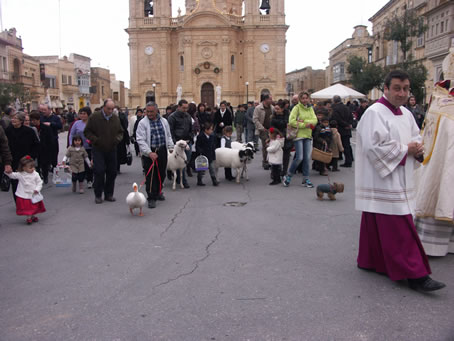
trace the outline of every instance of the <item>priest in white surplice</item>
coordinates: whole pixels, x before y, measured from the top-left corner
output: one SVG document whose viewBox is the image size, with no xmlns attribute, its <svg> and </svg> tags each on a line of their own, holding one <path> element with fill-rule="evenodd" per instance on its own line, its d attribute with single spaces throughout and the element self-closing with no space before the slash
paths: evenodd
<svg viewBox="0 0 454 341">
<path fill-rule="evenodd" d="M 412 215 L 414 211 L 413 203 L 414 195 L 412 178 L 415 164 L 422 161 L 423 151 L 419 130 L 411 112 L 403 107 L 408 98 L 410 90 L 409 76 L 405 72 L 396 70 L 391 72 L 385 79 L 384 90 L 385 95 L 364 113 L 357 128 L 357 138 L 355 171 L 356 209 L 363 212 L 362 216 L 358 260 L 358 267 L 364 269 L 386 274 L 394 281 L 407 279 L 411 288 L 426 291 L 442 289 L 445 285 L 430 278 L 431 272 L 427 257 L 415 229 Z"/>
</svg>

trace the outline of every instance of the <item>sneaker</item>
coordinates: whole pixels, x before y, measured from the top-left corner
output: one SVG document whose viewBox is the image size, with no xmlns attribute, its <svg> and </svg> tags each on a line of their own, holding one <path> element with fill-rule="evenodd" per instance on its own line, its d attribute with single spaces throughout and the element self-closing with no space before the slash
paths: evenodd
<svg viewBox="0 0 454 341">
<path fill-rule="evenodd" d="M 87 188 L 91 189 L 93 187 L 93 183 L 90 181 L 88 181 L 87 184 Z"/>
<path fill-rule="evenodd" d="M 308 179 L 307 179 L 303 182 L 303 186 L 307 187 L 308 188 L 313 188 L 314 186 L 310 180 Z"/>
<path fill-rule="evenodd" d="M 31 220 L 32 218 L 32 222 L 38 222 L 39 221 L 38 217 L 34 216 L 32 216 Z"/>
<path fill-rule="evenodd" d="M 152 209 L 156 207 L 156 201 L 152 199 L 148 201 L 148 208 Z"/>
<path fill-rule="evenodd" d="M 284 176 L 282 182 L 282 183 L 284 187 L 288 187 L 290 183 L 291 179 L 288 175 L 286 176 Z"/>
<path fill-rule="evenodd" d="M 26 220 L 26 224 L 29 225 L 33 224 L 32 223 L 32 218 L 27 218 Z"/>
</svg>

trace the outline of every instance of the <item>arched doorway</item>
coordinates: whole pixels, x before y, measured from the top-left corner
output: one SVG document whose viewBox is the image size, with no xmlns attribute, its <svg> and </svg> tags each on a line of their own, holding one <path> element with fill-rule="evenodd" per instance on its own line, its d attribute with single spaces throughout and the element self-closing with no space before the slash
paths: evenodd
<svg viewBox="0 0 454 341">
<path fill-rule="evenodd" d="M 212 84 L 210 83 L 204 83 L 201 88 L 201 102 L 203 103 L 207 103 L 208 106 L 212 108 L 214 107 L 214 88 Z"/>
<path fill-rule="evenodd" d="M 264 89 L 261 91 L 260 98 L 260 102 L 264 101 L 263 100 L 263 96 L 266 95 L 271 95 L 270 91 L 268 90 L 270 89 Z"/>
<path fill-rule="evenodd" d="M 149 102 L 155 102 L 155 95 L 153 91 L 147 91 L 146 95 L 146 99 L 145 104 Z"/>
</svg>

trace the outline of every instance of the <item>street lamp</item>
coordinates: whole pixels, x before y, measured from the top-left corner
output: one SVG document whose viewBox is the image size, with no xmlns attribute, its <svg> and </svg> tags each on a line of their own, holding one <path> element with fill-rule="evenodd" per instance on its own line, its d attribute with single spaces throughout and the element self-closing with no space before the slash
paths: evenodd
<svg viewBox="0 0 454 341">
<path fill-rule="evenodd" d="M 248 102 L 248 90 L 249 82 L 245 82 L 246 88 L 246 105 Z"/>
<path fill-rule="evenodd" d="M 426 103 L 426 90 L 425 86 L 423 86 L 421 88 L 423 97 L 423 101 L 422 103 L 424 107 Z"/>
<path fill-rule="evenodd" d="M 154 102 L 157 103 L 156 94 L 156 90 L 155 92 L 156 88 L 156 84 L 154 82 L 152 85 L 153 88 Z"/>
</svg>

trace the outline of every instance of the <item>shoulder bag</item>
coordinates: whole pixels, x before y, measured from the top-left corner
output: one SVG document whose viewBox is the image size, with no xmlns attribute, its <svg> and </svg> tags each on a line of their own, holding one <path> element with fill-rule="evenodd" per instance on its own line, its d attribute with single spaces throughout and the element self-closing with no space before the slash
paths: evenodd
<svg viewBox="0 0 454 341">
<path fill-rule="evenodd" d="M 292 140 L 296 138 L 298 133 L 298 123 L 296 128 L 290 125 L 290 123 L 287 123 L 287 128 L 286 137 L 288 140 Z M 298 122 L 299 114 L 299 110 L 296 119 Z"/>
</svg>

